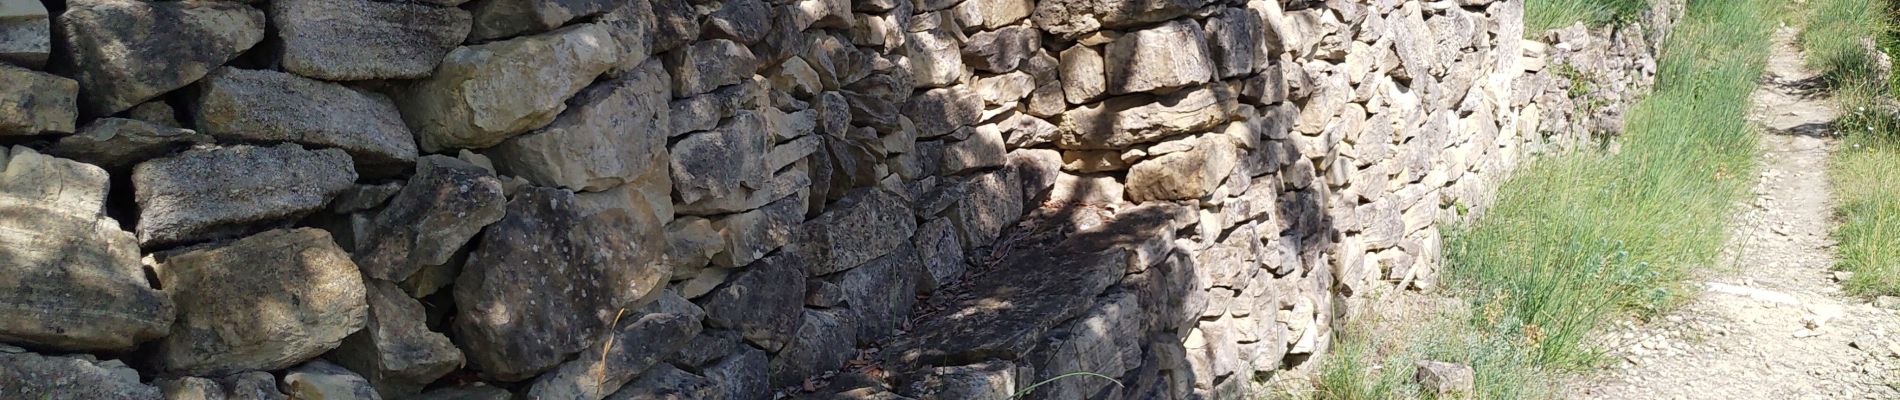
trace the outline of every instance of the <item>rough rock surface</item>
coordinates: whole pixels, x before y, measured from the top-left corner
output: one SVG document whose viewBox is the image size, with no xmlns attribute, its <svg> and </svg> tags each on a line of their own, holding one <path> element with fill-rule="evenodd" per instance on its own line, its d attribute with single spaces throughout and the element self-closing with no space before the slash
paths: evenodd
<svg viewBox="0 0 1900 400">
<path fill-rule="evenodd" d="M 432 331 L 423 323 L 427 321 L 423 305 L 391 282 L 368 278 L 366 286 L 367 319 L 363 329 L 344 338 L 340 346 L 325 357 L 352 371 L 360 372 L 380 397 L 393 398 L 416 394 L 427 384 L 463 365 L 463 354 L 443 334 Z"/>
<path fill-rule="evenodd" d="M 1203 85 L 1162 96 L 1134 95 L 1111 98 L 1101 102 L 1074 108 L 1063 115 L 1059 127 L 1061 134 L 1056 143 L 1058 147 L 1065 149 L 1119 149 L 1138 144 L 1162 140 L 1168 137 L 1205 130 L 1224 124 L 1233 113 L 1236 106 L 1234 94 L 1224 85 Z"/>
<path fill-rule="evenodd" d="M 265 32 L 265 17 L 262 11 L 241 3 L 227 2 L 153 2 L 134 0 L 81 0 L 68 3 L 69 8 L 58 20 L 67 44 L 64 48 L 77 69 L 75 78 L 82 89 L 82 109 L 93 115 L 113 114 L 192 83 L 262 40 Z"/>
<path fill-rule="evenodd" d="M 44 5 L 35 0 L 8 0 L 0 3 L 0 63 L 8 63 L 29 68 L 42 68 L 47 61 L 51 48 L 50 18 Z"/>
<path fill-rule="evenodd" d="M 353 155 L 359 172 L 399 170 L 414 161 L 417 153 L 413 136 L 403 123 L 400 113 L 391 101 L 382 95 L 280 72 L 224 68 L 213 72 L 201 82 L 201 93 L 195 108 L 195 119 L 200 132 L 225 140 L 249 142 L 291 142 L 314 148 L 339 148 Z"/>
<path fill-rule="evenodd" d="M 472 365 L 491 377 L 506 381 L 522 380 L 550 368 L 583 349 L 608 328 L 620 306 L 651 293 L 671 275 L 659 260 L 665 249 L 661 227 L 650 215 L 633 215 L 623 209 L 584 215 L 573 193 L 558 189 L 532 188 L 516 194 L 508 204 L 506 216 L 486 229 L 453 289 L 458 312 L 454 330 Z"/>
<path fill-rule="evenodd" d="M 467 5 L 474 17 L 474 26 L 469 35 L 469 41 L 484 41 L 526 33 L 545 31 L 561 27 L 564 23 L 579 18 L 599 14 L 608 10 L 615 3 L 607 0 L 563 0 L 541 1 L 501 0 L 474 0 Z"/>
<path fill-rule="evenodd" d="M 0 136 L 33 135 L 51 132 L 60 133 L 73 131 L 76 124 L 78 87 L 75 81 L 51 74 L 0 64 L 0 79 L 10 83 L 0 90 L 0 104 L 9 105 L 0 109 Z"/>
<path fill-rule="evenodd" d="M 146 280 L 135 238 L 103 214 L 108 185 L 106 172 L 94 166 L 42 155 L 21 146 L 0 151 L 0 250 L 0 318 L 10 322 L 0 325 L 0 341 L 76 351 L 128 351 L 139 343 L 164 335 L 173 320 L 174 306 L 168 295 L 151 287 Z"/>
<path fill-rule="evenodd" d="M 315 360 L 289 370 L 284 378 L 284 385 L 291 399 L 347 399 L 378 400 L 382 398 L 366 379 L 340 366 L 321 360 Z"/>
<path fill-rule="evenodd" d="M 650 60 L 626 76 L 602 82 L 583 90 L 568 101 L 569 107 L 549 125 L 533 132 L 507 140 L 486 152 L 502 173 L 520 177 L 541 185 L 562 187 L 578 191 L 598 191 L 628 182 L 647 172 L 664 166 L 669 129 L 668 76 L 659 62 Z"/>
<path fill-rule="evenodd" d="M 291 143 L 270 147 L 237 146 L 191 150 L 175 156 L 144 162 L 133 169 L 132 178 L 140 211 L 138 229 L 141 244 L 149 246 L 177 244 L 222 236 L 244 229 L 243 225 L 291 218 L 321 209 L 330 199 L 351 186 L 357 175 L 346 152 L 337 149 L 307 150 Z"/>
<path fill-rule="evenodd" d="M 541 34 L 457 48 L 447 54 L 433 75 L 411 84 L 397 102 L 405 120 L 416 134 L 422 152 L 436 152 L 453 148 L 484 148 L 551 122 L 566 108 L 565 100 L 587 86 L 598 75 L 614 65 L 619 55 L 609 29 L 596 24 L 580 24 Z"/>
<path fill-rule="evenodd" d="M 380 79 L 414 79 L 428 76 L 442 58 L 469 34 L 471 23 L 469 12 L 456 8 L 420 4 L 366 0 L 287 0 L 270 2 L 267 8 L 276 36 L 282 40 L 280 61 L 286 71 L 308 77 L 333 81 Z"/>
<path fill-rule="evenodd" d="M 214 376 L 253 370 L 275 370 L 295 365 L 337 347 L 348 335 L 364 328 L 367 311 L 363 278 L 348 256 L 322 229 L 302 228 L 290 230 L 274 230 L 226 243 L 181 253 L 163 261 L 157 278 L 178 304 L 178 316 L 168 335 L 156 343 L 155 360 L 162 371 L 184 375 Z"/>
<path fill-rule="evenodd" d="M 402 282 L 423 267 L 444 265 L 450 262 L 453 255 L 486 226 L 502 218 L 506 202 L 501 182 L 488 171 L 472 164 L 444 156 L 424 156 L 417 164 L 416 173 L 372 220 L 364 241 L 357 244 L 356 259 L 366 277 Z"/>
<path fill-rule="evenodd" d="M 140 383 L 138 373 L 119 360 L 97 361 L 89 356 L 75 357 L 45 356 L 10 347 L 0 346 L 0 382 L 8 383 L 5 394 L 25 399 L 48 399 L 155 400 L 164 399 L 159 388 Z"/>
</svg>

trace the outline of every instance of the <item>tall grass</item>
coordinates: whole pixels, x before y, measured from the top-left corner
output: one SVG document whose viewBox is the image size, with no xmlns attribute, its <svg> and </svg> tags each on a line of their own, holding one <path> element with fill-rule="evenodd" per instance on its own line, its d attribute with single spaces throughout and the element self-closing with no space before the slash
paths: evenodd
<svg viewBox="0 0 1900 400">
<path fill-rule="evenodd" d="M 1594 26 L 1623 22 L 1635 17 L 1648 8 L 1650 0 L 1525 0 L 1525 21 L 1528 33 L 1536 34 L 1552 29 L 1563 28 L 1579 22 Z"/>
<path fill-rule="evenodd" d="M 1900 85 L 1892 77 L 1882 76 L 1866 45 L 1893 55 L 1898 47 L 1894 21 L 1898 14 L 1893 2 L 1886 0 L 1818 0 L 1813 3 L 1800 40 L 1808 56 L 1807 64 L 1822 71 L 1832 87 L 1836 102 L 1844 113 L 1835 128 L 1846 137 L 1830 171 L 1830 182 L 1835 191 L 1841 225 L 1835 233 L 1839 269 L 1855 273 L 1844 285 L 1848 292 L 1861 296 L 1900 295 L 1900 120 L 1888 104 L 1900 93 Z"/>
<path fill-rule="evenodd" d="M 1692 0 L 1662 53 L 1655 91 L 1631 109 L 1620 153 L 1584 152 L 1541 159 L 1528 164 L 1500 188 L 1500 197 L 1488 214 L 1447 238 L 1446 277 L 1454 293 L 1469 299 L 1472 310 L 1461 322 L 1408 354 L 1473 365 L 1478 375 L 1476 398 L 1531 398 L 1552 396 L 1549 383 L 1556 374 L 1596 367 L 1601 354 L 1586 339 L 1611 319 L 1646 316 L 1668 308 L 1682 299 L 1680 285 L 1693 270 L 1715 264 L 1727 237 L 1732 207 L 1748 194 L 1757 155 L 1756 137 L 1746 119 L 1750 98 L 1767 60 L 1770 40 L 1783 0 Z M 1363 364 L 1340 369 L 1366 368 L 1385 361 L 1337 357 L 1333 362 Z M 1319 386 L 1352 384 L 1350 380 L 1320 378 Z M 1350 390 L 1321 388 L 1320 393 L 1361 393 Z M 1400 393 L 1397 397 L 1417 397 L 1416 393 Z M 1370 377 L 1359 382 L 1381 382 Z"/>
</svg>

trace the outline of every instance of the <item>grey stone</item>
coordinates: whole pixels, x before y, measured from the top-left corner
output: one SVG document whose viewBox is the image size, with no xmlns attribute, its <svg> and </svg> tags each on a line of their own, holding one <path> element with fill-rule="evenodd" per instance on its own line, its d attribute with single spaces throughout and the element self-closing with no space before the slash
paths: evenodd
<svg viewBox="0 0 1900 400">
<path fill-rule="evenodd" d="M 76 81 L 55 75 L 26 69 L 0 63 L 0 79 L 10 83 L 0 89 L 0 104 L 9 104 L 6 108 L 0 110 L 0 137 L 9 136 L 72 132 L 77 122 L 78 108 L 78 85 Z"/>
<path fill-rule="evenodd" d="M 416 396 L 406 398 L 413 400 L 509 400 L 514 397 L 509 391 L 478 382 L 464 385 L 434 389 Z"/>
<path fill-rule="evenodd" d="M 772 389 L 769 385 L 768 364 L 768 355 L 763 351 L 742 345 L 738 352 L 702 370 L 705 377 L 715 385 L 718 395 L 710 398 L 750 400 L 764 400 L 770 398 Z"/>
<path fill-rule="evenodd" d="M 169 400 L 226 400 L 226 394 L 222 387 L 216 382 L 209 379 L 197 377 L 182 377 L 178 378 L 165 378 L 159 379 L 154 382 L 159 387 L 163 394 L 163 398 Z"/>
<path fill-rule="evenodd" d="M 963 246 L 953 224 L 946 218 L 935 218 L 922 224 L 913 239 L 917 254 L 917 258 L 922 264 L 924 270 L 922 286 L 927 290 L 943 287 L 960 280 L 969 268 L 963 250 Z"/>
<path fill-rule="evenodd" d="M 1107 92 L 1106 69 L 1102 55 L 1092 47 L 1076 45 L 1064 50 L 1060 54 L 1060 72 L 1063 92 L 1068 103 L 1073 104 L 1083 104 L 1095 101 Z"/>
<path fill-rule="evenodd" d="M 963 140 L 946 142 L 939 172 L 945 175 L 955 174 L 974 169 L 998 167 L 1004 165 L 1007 150 L 1000 130 L 994 126 L 984 126 L 973 130 L 969 137 Z"/>
<path fill-rule="evenodd" d="M 1471 393 L 1475 382 L 1474 372 L 1470 366 L 1458 364 L 1427 360 L 1421 360 L 1417 364 L 1414 380 L 1426 390 L 1438 394 Z"/>
<path fill-rule="evenodd" d="M 608 397 L 612 400 L 686 400 L 720 398 L 737 399 L 740 397 L 720 397 L 719 387 L 709 380 L 705 378 L 666 364 L 660 364 L 643 373 L 636 379 Z"/>
<path fill-rule="evenodd" d="M 281 39 L 280 63 L 285 71 L 312 78 L 335 81 L 379 79 L 414 79 L 428 76 L 448 52 L 463 41 L 471 29 L 471 15 L 462 9 L 410 3 L 363 0 L 286 0 L 269 2 L 267 9 L 276 37 Z"/>
<path fill-rule="evenodd" d="M 321 209 L 335 196 L 352 185 L 357 175 L 346 153 L 338 149 L 306 150 L 292 143 L 271 147 L 236 146 L 191 150 L 175 156 L 143 162 L 133 169 L 132 178 L 140 214 L 137 230 L 142 245 L 150 246 L 175 244 L 224 236 L 247 229 L 244 225 L 293 218 Z"/>
<path fill-rule="evenodd" d="M 1021 187 L 1009 170 L 1000 169 L 988 171 L 971 176 L 957 184 L 965 185 L 962 197 L 956 199 L 949 215 L 958 232 L 962 235 L 961 241 L 967 251 L 989 246 L 1007 226 L 1014 225 L 1024 209 Z M 981 259 L 982 255 L 972 254 L 970 259 Z"/>
<path fill-rule="evenodd" d="M 1031 19 L 1038 28 L 1062 38 L 1073 39 L 1104 29 L 1122 28 L 1170 20 L 1197 10 L 1209 2 L 1202 0 L 1167 0 L 1148 2 L 1097 1 L 1093 0 L 1050 0 L 1038 2 Z"/>
<path fill-rule="evenodd" d="M 768 106 L 765 88 L 757 81 L 748 80 L 738 84 L 721 87 L 710 92 L 672 101 L 669 105 L 668 121 L 671 127 L 669 135 L 676 136 L 715 128 L 723 119 L 731 117 L 740 111 L 749 110 L 757 111 Z"/>
<path fill-rule="evenodd" d="M 910 383 L 905 389 L 905 394 L 920 398 L 986 400 L 1006 400 L 1018 391 L 1015 364 L 1007 361 L 989 361 L 970 365 L 935 367 L 919 372 L 917 377 L 910 378 Z"/>
<path fill-rule="evenodd" d="M 768 351 L 777 352 L 793 339 L 791 335 L 801 321 L 801 306 L 804 302 L 804 285 L 787 283 L 802 282 L 805 277 L 805 260 L 796 252 L 779 252 L 755 262 L 733 276 L 725 286 L 715 290 L 697 302 L 707 313 L 706 326 L 729 329 L 739 332 L 747 341 Z"/>
<path fill-rule="evenodd" d="M 288 395 L 294 399 L 345 399 L 378 400 L 382 398 L 366 379 L 340 366 L 321 360 L 316 360 L 288 370 L 284 379 L 284 387 L 288 388 Z"/>
<path fill-rule="evenodd" d="M 673 313 L 651 313 L 623 319 L 608 338 L 582 352 L 583 355 L 536 379 L 527 394 L 529 398 L 552 399 L 578 399 L 597 400 L 606 398 L 685 344 L 701 329 L 698 317 Z"/>
<path fill-rule="evenodd" d="M 902 112 L 906 115 L 925 117 L 912 120 L 917 124 L 919 138 L 930 138 L 948 134 L 960 128 L 979 122 L 983 109 L 983 101 L 980 94 L 963 86 L 931 89 L 912 96 L 902 107 Z"/>
<path fill-rule="evenodd" d="M 713 265 L 728 268 L 741 267 L 761 258 L 790 242 L 794 231 L 804 216 L 805 199 L 798 196 L 788 196 L 755 210 L 730 215 L 713 220 L 712 225 L 723 240 L 723 248 L 710 259 Z"/>
<path fill-rule="evenodd" d="M 1263 40 L 1264 24 L 1256 13 L 1237 8 L 1229 8 L 1221 11 L 1206 21 L 1206 30 L 1212 63 L 1215 67 L 1215 79 L 1224 79 L 1238 77 L 1250 74 L 1256 70 L 1256 66 L 1267 62 L 1267 54 L 1256 42 Z"/>
<path fill-rule="evenodd" d="M 143 121 L 169 128 L 180 128 L 184 126 L 177 120 L 177 111 L 161 99 L 157 99 L 140 104 L 125 112 L 125 118 Z"/>
<path fill-rule="evenodd" d="M 767 366 L 770 383 L 774 387 L 797 385 L 808 377 L 843 367 L 845 362 L 855 356 L 854 321 L 839 310 L 821 310 L 805 309 L 800 323 L 783 350 L 773 356 Z"/>
<path fill-rule="evenodd" d="M 81 0 L 68 3 L 68 9 L 59 18 L 67 55 L 77 68 L 75 78 L 82 89 L 83 109 L 93 116 L 114 114 L 196 81 L 215 68 L 231 60 L 264 39 L 265 13 L 245 4 L 230 2 L 152 2 L 133 0 Z"/>
<path fill-rule="evenodd" d="M 577 191 L 599 191 L 626 183 L 647 172 L 665 168 L 666 142 L 670 129 L 667 74 L 657 61 L 648 61 L 644 66 L 622 77 L 601 82 L 583 90 L 567 102 L 569 108 L 548 125 L 531 133 L 508 139 L 487 152 L 501 173 L 522 178 L 539 185 L 566 188 Z"/>
<path fill-rule="evenodd" d="M 916 85 L 920 88 L 946 87 L 953 85 L 961 78 L 964 69 L 958 36 L 953 32 L 946 29 L 934 29 L 907 33 L 906 44 L 910 60 L 910 69 Z"/>
<path fill-rule="evenodd" d="M 1207 135 L 1196 141 L 1192 150 L 1161 155 L 1136 164 L 1129 170 L 1126 189 L 1128 199 L 1137 202 L 1157 200 L 1178 200 L 1197 199 L 1211 194 L 1230 175 L 1237 164 L 1237 150 L 1230 137 L 1222 135 Z"/>
<path fill-rule="evenodd" d="M 1129 32 L 1107 45 L 1103 54 L 1106 74 L 1106 91 L 1111 95 L 1172 89 L 1208 82 L 1214 78 L 1215 65 L 1207 50 L 1206 35 L 1199 25 L 1185 21 L 1177 21 L 1150 28 Z"/>
<path fill-rule="evenodd" d="M 1159 141 L 1172 136 L 1208 130 L 1228 122 L 1237 107 L 1235 96 L 1223 83 L 1194 87 L 1163 96 L 1138 95 L 1117 97 L 1073 109 L 1064 113 L 1058 125 L 1061 135 L 1056 146 L 1065 149 L 1125 149 L 1137 144 Z"/>
<path fill-rule="evenodd" d="M 1111 382 L 1097 379 L 1054 379 L 1066 371 L 1098 371 L 1107 376 L 1120 376 L 1140 365 L 1144 349 L 1136 332 L 1141 332 L 1140 319 L 1141 310 L 1134 294 L 1122 292 L 1106 295 L 1082 315 L 1062 327 L 1048 333 L 1050 346 L 1041 347 L 1025 358 L 1026 363 L 1035 367 L 1033 375 L 1023 376 L 1023 380 L 1038 382 L 1054 380 L 1038 389 L 1038 393 L 1053 398 L 1083 398 L 1109 387 Z"/>
<path fill-rule="evenodd" d="M 918 251 L 907 244 L 884 256 L 838 274 L 836 281 L 857 328 L 854 335 L 862 341 L 873 341 L 891 334 L 907 321 L 925 272 Z"/>
<path fill-rule="evenodd" d="M 51 51 L 51 41 L 50 20 L 47 9 L 37 0 L 8 0 L 0 3 L 0 63 L 10 63 L 28 68 L 38 69 L 44 67 Z"/>
<path fill-rule="evenodd" d="M 383 210 L 377 213 L 370 222 L 372 228 L 363 242 L 357 244 L 356 260 L 366 276 L 391 281 L 403 281 L 425 266 L 445 265 L 451 261 L 451 257 L 485 226 L 502 218 L 505 202 L 501 182 L 485 169 L 447 156 L 431 155 L 420 159 L 416 172 Z"/>
<path fill-rule="evenodd" d="M 890 132 L 902 129 L 899 119 L 900 115 L 896 104 L 881 97 L 845 92 L 843 98 L 847 100 L 850 122 L 857 126 L 871 127 L 881 132 Z"/>
<path fill-rule="evenodd" d="M 963 2 L 962 7 L 970 8 L 972 14 L 979 16 L 978 20 L 964 26 L 982 29 L 993 29 L 1007 26 L 1030 16 L 1035 7 L 1035 2 L 1031 0 L 973 0 Z"/>
<path fill-rule="evenodd" d="M 485 374 L 501 381 L 519 381 L 552 367 L 589 346 L 593 339 L 607 330 L 618 309 L 659 290 L 671 274 L 660 259 L 664 252 L 663 226 L 649 208 L 609 209 L 587 215 L 573 193 L 550 188 L 531 188 L 515 195 L 508 204 L 506 216 L 486 229 L 453 289 L 458 313 L 453 329 L 468 359 Z"/>
<path fill-rule="evenodd" d="M 861 188 L 849 192 L 830 206 L 826 212 L 806 222 L 795 234 L 801 249 L 810 255 L 807 274 L 811 276 L 825 275 L 845 270 L 883 256 L 907 244 L 916 227 L 912 212 L 904 198 L 885 190 L 876 188 Z"/>
<path fill-rule="evenodd" d="M 417 153 L 413 136 L 404 124 L 399 111 L 390 100 L 382 95 L 275 71 L 220 68 L 204 78 L 195 110 L 196 122 L 201 132 L 221 139 L 242 142 L 292 142 L 315 148 L 332 147 L 351 153 L 360 172 L 380 171 L 386 174 L 398 172 L 414 161 Z"/>
<path fill-rule="evenodd" d="M 152 158 L 165 156 L 193 145 L 213 142 L 211 137 L 190 130 L 167 127 L 139 120 L 119 118 L 102 118 L 93 121 L 74 135 L 61 138 L 46 150 L 50 154 L 96 165 L 113 170 L 121 170 Z"/>
<path fill-rule="evenodd" d="M 607 72 L 608 76 L 618 77 L 637 69 L 652 59 L 654 40 L 654 36 L 659 29 L 657 16 L 650 1 L 638 1 L 630 0 L 613 2 L 605 13 L 592 17 L 594 22 L 607 27 L 619 50 L 619 59 L 614 67 Z"/>
<path fill-rule="evenodd" d="M 26 352 L 0 352 L 0 382 L 7 382 L 6 395 L 24 399 L 72 400 L 158 400 L 164 398 L 159 388 L 139 383 L 139 373 L 117 360 L 97 362 L 89 356 L 73 357 L 47 356 Z"/>
<path fill-rule="evenodd" d="M 475 0 L 466 5 L 473 17 L 473 25 L 468 35 L 468 41 L 484 41 L 550 30 L 561 27 L 570 21 L 606 12 L 615 3 L 607 0 L 561 0 L 543 1 L 521 0 Z"/>
<path fill-rule="evenodd" d="M 969 37 L 962 47 L 963 62 L 978 70 L 999 73 L 1014 71 L 1024 64 L 1040 47 L 1040 33 L 1034 28 L 1026 26 L 1012 26 L 990 31 L 980 32 Z"/>
<path fill-rule="evenodd" d="M 332 213 L 345 214 L 371 210 L 382 206 L 404 188 L 402 182 L 387 182 L 379 184 L 357 184 L 339 194 L 332 202 L 329 209 Z"/>
<path fill-rule="evenodd" d="M 277 378 L 269 372 L 259 371 L 251 371 L 224 376 L 217 379 L 220 385 L 225 388 L 227 400 L 289 400 L 287 396 L 278 389 Z"/>
<path fill-rule="evenodd" d="M 772 19 L 771 11 L 762 0 L 729 0 L 723 2 L 718 10 L 708 15 L 702 27 L 701 38 L 727 39 L 743 43 L 752 43 L 763 39 L 771 27 Z"/>
<path fill-rule="evenodd" d="M 981 95 L 986 104 L 994 106 L 1009 104 L 1023 99 L 1031 94 L 1036 88 L 1035 78 L 1029 74 L 1021 71 L 1015 71 L 1010 73 L 991 77 L 981 78 L 973 85 L 975 90 Z"/>
<path fill-rule="evenodd" d="M 0 279 L 0 316 L 9 322 L 0 327 L 0 341 L 58 349 L 82 351 L 130 351 L 140 342 L 163 336 L 173 322 L 174 305 L 170 298 L 147 283 L 135 238 L 103 213 L 109 184 L 107 173 L 96 166 L 42 155 L 21 146 L 10 150 L 0 149 L 0 233 Z"/>
<path fill-rule="evenodd" d="M 433 153 L 453 148 L 486 148 L 511 137 L 549 124 L 566 108 L 565 101 L 591 83 L 595 77 L 614 66 L 620 56 L 609 29 L 597 24 L 578 24 L 547 33 L 457 48 L 449 52 L 433 75 L 410 84 L 403 94 L 395 97 L 405 120 L 416 135 L 421 151 Z"/>
<path fill-rule="evenodd" d="M 821 82 L 827 90 L 837 90 L 869 75 L 871 71 L 871 56 L 861 51 L 847 40 L 826 34 L 809 35 L 812 41 L 803 53 L 799 54 L 818 74 Z"/>
<path fill-rule="evenodd" d="M 696 41 L 701 29 L 698 12 L 688 0 L 650 0 L 652 13 L 656 23 L 654 32 L 650 37 L 651 42 L 649 50 L 655 54 L 667 52 Z"/>
<path fill-rule="evenodd" d="M 445 335 L 429 330 L 423 305 L 394 284 L 387 281 L 372 279 L 366 281 L 367 322 L 364 329 L 345 337 L 337 349 L 325 357 L 362 375 L 381 397 L 395 398 L 417 394 L 427 384 L 463 365 L 464 357 Z"/>
<path fill-rule="evenodd" d="M 295 365 L 337 347 L 346 336 L 364 327 L 366 316 L 365 288 L 359 271 L 328 233 L 318 229 L 304 228 L 289 230 L 275 230 L 169 257 L 164 260 L 157 277 L 178 304 L 178 316 L 169 335 L 157 342 L 153 359 L 159 370 L 175 374 L 213 376 L 251 370 L 275 370 Z"/>
<path fill-rule="evenodd" d="M 742 111 L 714 130 L 695 133 L 678 140 L 671 147 L 670 171 L 676 194 L 682 203 L 693 203 L 701 199 L 740 195 L 743 188 L 762 188 L 771 171 L 765 169 L 763 159 L 770 149 L 770 140 L 765 118 L 756 112 Z"/>
<path fill-rule="evenodd" d="M 707 92 L 719 87 L 738 83 L 750 78 L 760 67 L 760 63 L 745 45 L 727 39 L 712 39 L 695 43 L 668 53 L 663 60 L 673 82 L 672 89 L 674 97 L 684 97 Z"/>
</svg>

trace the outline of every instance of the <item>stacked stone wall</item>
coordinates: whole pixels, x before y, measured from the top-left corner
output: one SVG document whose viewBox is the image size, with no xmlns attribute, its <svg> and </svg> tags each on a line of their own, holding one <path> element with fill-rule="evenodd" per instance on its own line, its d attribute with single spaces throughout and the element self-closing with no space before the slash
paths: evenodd
<svg viewBox="0 0 1900 400">
<path fill-rule="evenodd" d="M 1030 399 L 1244 398 L 1250 383 L 1326 351 L 1333 328 L 1379 293 L 1437 287 L 1445 226 L 1479 216 L 1499 185 L 1525 157 L 1588 145 L 1619 130 L 1622 112 L 1652 81 L 1656 47 L 1679 11 L 1665 1 L 1641 20 L 1611 28 L 1574 27 L 1524 39 L 1523 0 L 403 0 L 0 0 L 0 171 L 0 359 L 0 398 L 308 398 L 765 399 L 780 395 L 822 398 L 998 399 L 1072 371 L 1099 374 L 1040 385 Z"/>
</svg>

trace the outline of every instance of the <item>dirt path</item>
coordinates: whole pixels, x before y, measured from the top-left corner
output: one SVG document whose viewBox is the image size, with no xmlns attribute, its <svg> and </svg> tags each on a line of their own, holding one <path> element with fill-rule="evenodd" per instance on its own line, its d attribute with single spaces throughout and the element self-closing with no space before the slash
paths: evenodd
<svg viewBox="0 0 1900 400">
<path fill-rule="evenodd" d="M 1755 93 L 1753 119 L 1765 128 L 1761 141 L 1764 152 L 1755 200 L 1739 216 L 1724 264 L 1703 277 L 1704 291 L 1677 313 L 1643 326 L 1626 326 L 1606 340 L 1610 355 L 1621 359 L 1605 373 L 1573 386 L 1566 398 L 1633 399 L 1900 399 L 1890 382 L 1900 382 L 1894 358 L 1900 347 L 1900 316 L 1843 294 L 1830 269 L 1834 261 L 1830 218 L 1832 205 L 1825 175 L 1829 149 L 1834 145 L 1829 124 L 1836 115 L 1793 43 L 1794 28 L 1784 28 L 1776 34 L 1776 45 L 1760 89 Z"/>
</svg>

